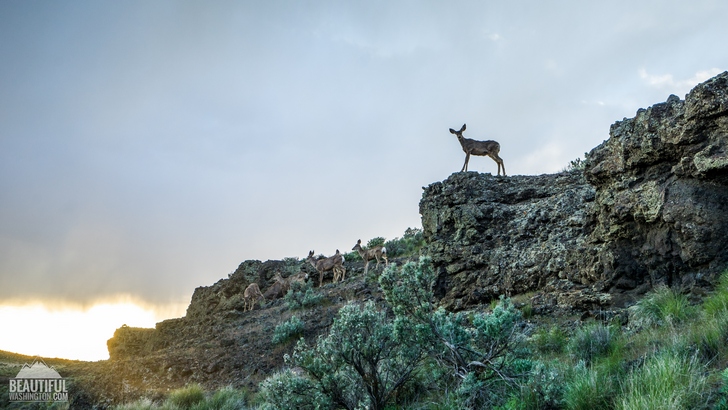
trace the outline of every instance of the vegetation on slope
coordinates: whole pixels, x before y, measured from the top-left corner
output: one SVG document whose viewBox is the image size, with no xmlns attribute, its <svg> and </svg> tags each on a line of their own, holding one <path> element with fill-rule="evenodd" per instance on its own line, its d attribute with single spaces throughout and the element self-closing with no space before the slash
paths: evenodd
<svg viewBox="0 0 728 410">
<path fill-rule="evenodd" d="M 432 409 L 492 408 L 503 410 L 531 409 L 728 409 L 728 272 L 722 276 L 714 292 L 698 304 L 692 303 L 683 295 L 667 287 L 656 288 L 630 309 L 627 324 L 591 320 L 571 328 L 568 323 L 527 322 L 509 299 L 502 299 L 489 311 L 447 312 L 435 305 L 432 293 L 435 278 L 427 258 L 398 267 L 392 265 L 378 278 L 387 303 L 351 303 L 342 308 L 328 334 L 322 336 L 311 346 L 299 339 L 292 355 L 286 358 L 287 366 L 263 382 L 259 394 L 255 396 L 228 388 L 221 392 L 202 394 L 197 386 L 187 393 L 173 392 L 165 402 L 155 404 L 147 400 L 118 407 L 122 409 L 176 409 L 261 408 L 268 409 L 333 408 L 393 408 Z M 222 407 L 211 402 L 222 393 L 236 399 Z M 180 399 L 186 394 L 194 399 Z"/>
</svg>

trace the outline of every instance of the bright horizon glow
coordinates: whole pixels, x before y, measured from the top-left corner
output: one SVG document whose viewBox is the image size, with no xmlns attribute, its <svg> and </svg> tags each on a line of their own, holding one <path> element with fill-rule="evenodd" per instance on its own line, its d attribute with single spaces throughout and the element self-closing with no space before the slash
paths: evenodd
<svg viewBox="0 0 728 410">
<path fill-rule="evenodd" d="M 32 356 L 89 361 L 105 360 L 109 358 L 106 341 L 113 336 L 115 330 L 125 324 L 132 327 L 154 328 L 157 322 L 170 318 L 183 316 L 186 304 L 173 304 L 157 307 L 126 300 L 96 303 L 87 308 L 68 306 L 57 308 L 42 302 L 36 302 L 22 305 L 0 304 L 0 321 L 3 325 L 3 330 L 0 334 L 0 350 Z"/>
</svg>

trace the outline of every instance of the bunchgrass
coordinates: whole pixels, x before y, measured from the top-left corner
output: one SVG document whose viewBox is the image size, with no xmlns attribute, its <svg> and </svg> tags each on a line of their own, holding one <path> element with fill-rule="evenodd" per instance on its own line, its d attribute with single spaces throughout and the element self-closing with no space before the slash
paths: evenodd
<svg viewBox="0 0 728 410">
<path fill-rule="evenodd" d="M 607 326 L 601 323 L 593 323 L 583 326 L 576 330 L 568 345 L 568 351 L 575 361 L 583 361 L 588 365 L 592 363 L 595 359 L 608 356 L 616 348 L 619 333 L 614 326 Z"/>
<path fill-rule="evenodd" d="M 618 380 L 616 375 L 609 371 L 608 367 L 604 366 L 593 366 L 587 367 L 582 361 L 571 373 L 569 379 L 565 385 L 563 400 L 564 408 L 572 410 L 614 409 L 614 398 L 618 388 Z"/>
<path fill-rule="evenodd" d="M 201 402 L 205 401 L 205 392 L 202 386 L 196 383 L 195 383 L 173 391 L 168 397 L 168 401 L 174 405 L 182 409 L 189 409 Z"/>
<path fill-rule="evenodd" d="M 696 311 L 690 304 L 688 298 L 684 295 L 666 286 L 659 286 L 651 293 L 647 295 L 635 305 L 630 308 L 630 323 L 643 327 L 649 327 L 667 325 L 677 325 L 695 316 Z"/>
<path fill-rule="evenodd" d="M 703 304 L 703 309 L 706 314 L 710 316 L 721 315 L 728 313 L 728 272 L 726 272 L 721 275 L 715 288 L 711 295 L 704 299 Z"/>
<path fill-rule="evenodd" d="M 622 385 L 622 393 L 616 403 L 616 410 L 660 410 L 667 409 L 678 410 L 699 409 L 705 407 L 709 401 L 709 387 L 704 367 L 695 356 L 680 355 L 669 351 L 664 351 L 646 359 L 644 363 L 629 374 Z"/>
</svg>

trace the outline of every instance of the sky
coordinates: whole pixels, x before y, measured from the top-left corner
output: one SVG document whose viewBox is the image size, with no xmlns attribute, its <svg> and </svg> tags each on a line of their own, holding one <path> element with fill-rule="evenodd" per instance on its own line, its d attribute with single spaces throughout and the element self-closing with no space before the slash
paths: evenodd
<svg viewBox="0 0 728 410">
<path fill-rule="evenodd" d="M 450 129 L 467 123 L 466 138 L 498 141 L 508 175 L 530 175 L 558 172 L 609 137 L 609 125 L 676 94 L 681 98 L 695 85 L 727 69 L 728 3 L 722 0 L 660 1 L 313 1 L 61 1 L 5 0 L 0 2 L 0 308 L 88 313 L 103 303 L 131 304 L 153 313 L 141 322 L 183 315 L 195 287 L 210 285 L 234 271 L 242 261 L 306 257 L 310 249 L 327 256 L 378 236 L 392 239 L 421 224 L 418 209 L 423 187 L 461 170 L 465 155 Z M 468 170 L 496 174 L 496 164 L 487 157 L 472 157 Z"/>
</svg>

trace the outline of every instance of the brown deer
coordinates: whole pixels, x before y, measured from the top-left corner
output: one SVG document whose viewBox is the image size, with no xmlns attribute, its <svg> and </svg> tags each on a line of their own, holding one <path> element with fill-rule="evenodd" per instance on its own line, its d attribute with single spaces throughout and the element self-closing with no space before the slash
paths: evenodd
<svg viewBox="0 0 728 410">
<path fill-rule="evenodd" d="M 244 290 L 244 296 L 243 294 L 244 302 L 244 311 L 252 310 L 255 305 L 261 298 L 265 299 L 258 285 L 253 282 Z"/>
<path fill-rule="evenodd" d="M 382 245 L 376 246 L 370 249 L 364 250 L 361 246 L 361 240 L 359 239 L 356 245 L 351 249 L 357 251 L 361 257 L 365 262 L 364 274 L 366 274 L 368 270 L 369 261 L 375 259 L 377 262 L 376 269 L 379 269 L 380 259 L 384 259 L 385 263 L 385 266 L 388 266 L 387 252 L 386 248 Z"/>
<path fill-rule="evenodd" d="M 496 162 L 498 166 L 498 175 L 500 175 L 501 167 L 503 170 L 503 176 L 506 176 L 506 173 L 503 161 L 499 156 L 500 146 L 498 142 L 490 140 L 486 141 L 481 141 L 465 138 L 464 138 L 462 134 L 466 129 L 465 123 L 459 131 L 450 128 L 449 131 L 456 135 L 461 145 L 463 150 L 466 154 L 464 165 L 460 172 L 467 171 L 468 163 L 471 155 L 480 156 L 488 156 Z"/>
<path fill-rule="evenodd" d="M 325 271 L 333 270 L 334 276 L 334 283 L 340 277 L 342 281 L 347 269 L 343 268 L 344 258 L 337 248 L 336 254 L 330 257 L 316 260 L 314 257 L 314 251 L 310 251 L 307 260 L 319 273 L 319 288 L 322 284 L 323 276 Z"/>
<path fill-rule="evenodd" d="M 276 272 L 273 277 L 274 281 L 271 285 L 267 290 L 263 296 L 267 299 L 276 299 L 285 296 L 291 286 L 291 283 L 295 282 L 299 282 L 304 283 L 306 279 L 306 274 L 302 272 L 292 275 L 286 278 L 283 278 L 280 272 Z"/>
</svg>

